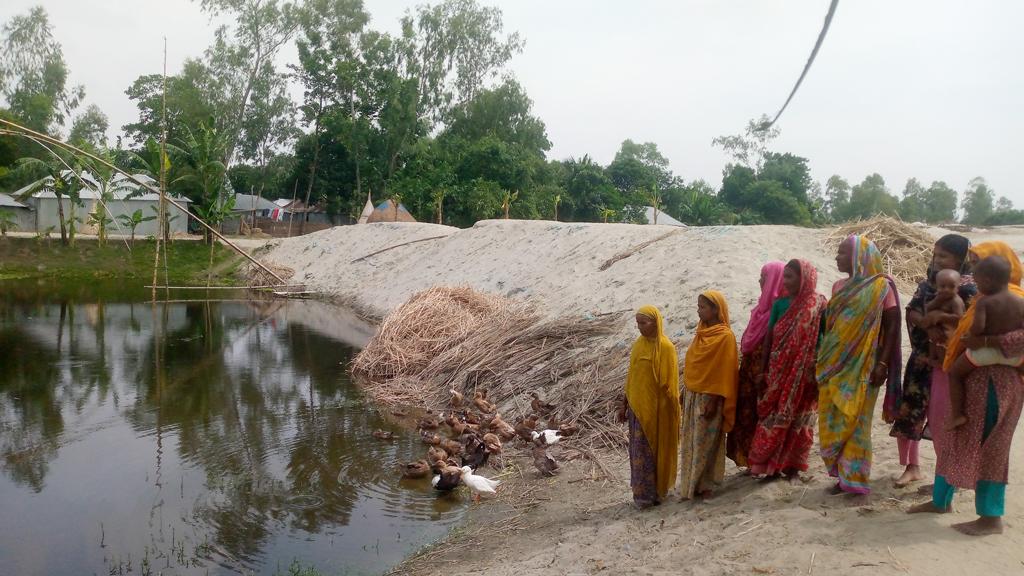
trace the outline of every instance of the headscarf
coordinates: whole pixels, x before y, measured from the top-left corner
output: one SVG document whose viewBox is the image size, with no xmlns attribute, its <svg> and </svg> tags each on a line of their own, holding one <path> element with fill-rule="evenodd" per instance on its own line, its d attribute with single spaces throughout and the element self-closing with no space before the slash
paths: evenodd
<svg viewBox="0 0 1024 576">
<path fill-rule="evenodd" d="M 665 334 L 662 316 L 655 306 L 642 306 L 637 313 L 656 320 L 657 336 L 651 339 L 641 335 L 633 344 L 625 389 L 626 398 L 630 408 L 639 422 L 654 456 L 656 469 L 656 485 L 659 496 L 664 496 L 675 483 L 677 470 L 680 418 L 678 357 L 675 347 Z"/>
<path fill-rule="evenodd" d="M 795 415 L 795 406 L 809 387 L 812 391 L 815 386 L 816 347 L 820 328 L 820 318 L 827 304 L 826 299 L 816 292 L 817 284 L 817 272 L 814 266 L 806 260 L 798 260 L 800 269 L 800 286 L 797 294 L 793 296 L 790 307 L 776 323 L 773 329 L 772 346 L 765 393 L 758 404 L 758 417 L 764 419 L 773 414 L 778 417 L 774 420 L 780 425 L 788 427 Z"/>
<path fill-rule="evenodd" d="M 963 236 L 958 234 L 946 234 L 938 239 L 935 243 L 935 245 L 954 255 L 961 260 L 961 266 L 958 271 L 962 274 L 967 272 L 968 266 L 968 253 L 970 249 L 970 240 Z"/>
<path fill-rule="evenodd" d="M 1021 286 L 1022 274 L 1022 265 L 1017 255 L 1009 245 L 1000 241 L 983 242 L 969 250 L 980 259 L 984 259 L 990 256 L 997 255 L 1004 257 L 1009 262 L 1011 269 L 1009 288 L 1011 292 L 1018 296 L 1024 297 L 1024 290 Z M 947 344 L 947 351 L 944 359 L 943 370 L 948 372 L 956 360 L 965 350 L 961 340 L 969 331 L 974 319 L 975 309 L 979 298 L 975 298 L 958 324 L 955 332 L 950 338 Z"/>
<path fill-rule="evenodd" d="M 741 340 L 741 350 L 744 355 L 752 353 L 763 343 L 768 327 L 773 303 L 781 296 L 783 289 L 783 273 L 785 265 L 782 261 L 770 261 L 761 266 L 761 276 L 764 280 L 759 299 L 756 305 L 751 311 L 750 318 Z"/>
<path fill-rule="evenodd" d="M 730 327 L 728 308 L 724 295 L 717 291 L 709 290 L 701 295 L 714 304 L 718 311 L 720 323 L 710 326 L 701 321 L 698 326 L 695 337 L 687 349 L 684 366 L 684 382 L 688 390 L 699 393 L 718 395 L 724 398 L 723 419 L 723 430 L 727 432 L 732 430 L 735 418 L 738 383 L 738 355 L 735 337 Z"/>
<path fill-rule="evenodd" d="M 818 351 L 816 372 L 820 390 L 819 402 L 833 402 L 841 412 L 851 418 L 860 413 L 866 400 L 871 372 L 875 364 L 884 303 L 888 290 L 893 292 L 899 310 L 899 297 L 893 279 L 883 272 L 881 255 L 874 243 L 864 236 L 852 235 L 844 241 L 851 248 L 852 270 L 850 278 L 833 296 L 827 305 L 825 332 Z M 887 415 L 894 415 L 900 395 L 901 350 L 898 344 L 887 362 L 889 371 L 884 409 Z M 900 335 L 899 328 L 894 336 L 899 343 Z"/>
</svg>

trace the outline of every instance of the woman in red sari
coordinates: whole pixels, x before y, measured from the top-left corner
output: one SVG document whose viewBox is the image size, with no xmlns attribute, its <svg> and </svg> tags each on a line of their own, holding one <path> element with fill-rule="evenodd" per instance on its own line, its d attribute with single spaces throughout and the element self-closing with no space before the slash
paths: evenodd
<svg viewBox="0 0 1024 576">
<path fill-rule="evenodd" d="M 764 392 L 758 404 L 758 423 L 749 457 L 751 473 L 757 475 L 775 476 L 781 473 L 796 481 L 799 472 L 806 471 L 809 453 L 813 443 L 813 427 L 817 414 L 818 387 L 815 379 L 816 347 L 819 337 L 822 314 L 826 306 L 826 299 L 816 292 L 817 270 L 807 261 L 794 259 L 785 265 L 783 283 L 788 296 L 778 299 L 773 306 L 765 342 L 766 383 Z"/>
</svg>

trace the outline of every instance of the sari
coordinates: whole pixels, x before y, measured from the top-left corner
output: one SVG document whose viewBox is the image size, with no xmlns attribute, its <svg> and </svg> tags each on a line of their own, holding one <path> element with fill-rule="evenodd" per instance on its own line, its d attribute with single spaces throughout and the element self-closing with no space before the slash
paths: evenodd
<svg viewBox="0 0 1024 576">
<path fill-rule="evenodd" d="M 807 471 L 808 456 L 813 443 L 813 427 L 817 410 L 818 390 L 815 377 L 816 347 L 819 336 L 821 316 L 826 306 L 826 299 L 816 292 L 817 272 L 813 265 L 800 259 L 801 284 L 798 292 L 772 329 L 772 343 L 765 391 L 758 405 L 759 420 L 749 458 L 752 473 L 772 475 L 779 472 Z"/>
<path fill-rule="evenodd" d="M 732 430 L 727 434 L 726 455 L 738 466 L 744 467 L 748 465 L 748 456 L 758 423 L 757 405 L 763 386 L 756 382 L 761 375 L 764 367 L 763 357 L 765 336 L 769 328 L 769 322 L 773 304 L 783 294 L 782 278 L 785 265 L 782 261 L 770 261 L 762 266 L 761 273 L 763 284 L 758 302 L 752 311 L 740 345 L 742 356 L 740 362 L 735 423 Z"/>
<path fill-rule="evenodd" d="M 643 306 L 637 313 L 655 319 L 658 336 L 651 338 L 640 336 L 633 345 L 625 389 L 629 427 L 629 453 L 631 465 L 631 485 L 637 505 L 653 505 L 663 499 L 676 480 L 680 414 L 678 370 L 678 359 L 675 347 L 665 334 L 661 313 L 654 306 Z"/>
<path fill-rule="evenodd" d="M 837 283 L 837 288 L 827 306 L 825 331 L 817 355 L 816 376 L 819 387 L 819 433 L 822 458 L 830 475 L 837 478 L 841 490 L 865 495 L 870 492 L 869 482 L 872 456 L 871 425 L 879 388 L 870 385 L 870 374 L 877 360 L 883 312 L 888 298 L 899 308 L 898 292 L 891 277 L 883 274 L 881 255 L 873 243 L 864 236 L 850 236 L 846 241 L 852 248 L 852 273 L 848 281 Z M 887 397 L 898 398 L 901 356 L 897 345 L 892 356 L 886 359 L 889 368 Z"/>
<path fill-rule="evenodd" d="M 691 498 L 697 493 L 711 490 L 724 479 L 725 447 L 725 436 L 732 428 L 735 419 L 738 373 L 738 356 L 736 339 L 729 325 L 728 307 L 723 295 L 716 291 L 708 291 L 701 294 L 717 306 L 721 322 L 711 326 L 700 323 L 693 341 L 687 349 L 684 367 L 684 388 L 682 396 L 682 410 L 680 490 L 683 498 Z M 722 397 L 722 407 L 713 418 L 705 418 L 703 414 L 709 403 L 718 401 L 715 396 Z"/>
</svg>

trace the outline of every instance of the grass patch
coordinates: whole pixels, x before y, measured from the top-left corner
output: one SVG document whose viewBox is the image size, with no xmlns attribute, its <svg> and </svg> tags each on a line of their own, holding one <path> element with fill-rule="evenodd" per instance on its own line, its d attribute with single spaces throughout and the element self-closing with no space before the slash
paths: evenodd
<svg viewBox="0 0 1024 576">
<path fill-rule="evenodd" d="M 102 247 L 93 239 L 78 239 L 74 246 L 64 246 L 57 240 L 39 240 L 31 238 L 8 238 L 0 239 L 0 280 L 20 280 L 37 278 L 77 280 L 124 280 L 143 281 L 147 284 L 152 282 L 155 242 L 151 240 L 137 240 L 129 249 L 124 242 L 112 240 Z M 168 281 L 173 285 L 206 285 L 210 258 L 209 247 L 199 241 L 179 241 L 170 244 L 167 249 L 168 263 Z M 217 244 L 214 248 L 212 285 L 238 285 L 242 282 L 238 272 L 243 258 L 227 247 Z M 164 272 L 161 268 L 158 282 L 163 283 Z"/>
</svg>

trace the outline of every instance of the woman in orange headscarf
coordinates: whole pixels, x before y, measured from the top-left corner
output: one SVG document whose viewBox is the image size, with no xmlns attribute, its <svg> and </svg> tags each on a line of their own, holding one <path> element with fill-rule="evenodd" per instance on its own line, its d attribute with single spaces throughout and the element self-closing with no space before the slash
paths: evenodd
<svg viewBox="0 0 1024 576">
<path fill-rule="evenodd" d="M 629 452 L 631 471 L 631 483 L 635 504 L 641 509 L 659 504 L 675 483 L 677 471 L 677 449 L 679 437 L 680 408 L 679 404 L 678 359 L 675 347 L 665 335 L 662 317 L 654 306 L 643 306 L 635 316 L 640 335 L 633 345 L 619 418 L 629 424 Z"/>
<path fill-rule="evenodd" d="M 700 321 L 696 334 L 686 353 L 684 367 L 684 389 L 681 399 L 683 418 L 681 446 L 681 497 L 689 500 L 696 495 L 705 498 L 710 497 L 714 487 L 724 479 L 726 433 L 732 429 L 735 418 L 738 381 L 738 356 L 736 339 L 730 327 L 728 307 L 723 295 L 716 291 L 706 291 L 698 297 L 698 314 Z"/>
</svg>

